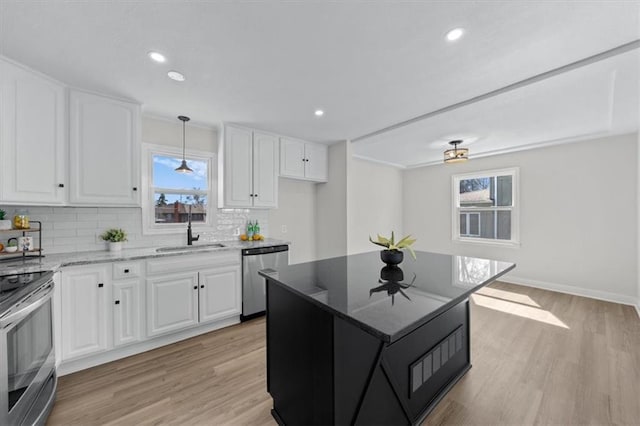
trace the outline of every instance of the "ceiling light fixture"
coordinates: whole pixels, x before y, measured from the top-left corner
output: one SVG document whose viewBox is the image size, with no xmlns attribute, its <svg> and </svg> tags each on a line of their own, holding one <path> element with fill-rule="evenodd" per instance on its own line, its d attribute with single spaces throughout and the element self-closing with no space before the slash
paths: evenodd
<svg viewBox="0 0 640 426">
<path fill-rule="evenodd" d="M 176 81 L 181 82 L 185 81 L 185 79 L 184 75 L 176 71 L 169 71 L 167 74 L 169 78 L 170 78 Z"/>
<path fill-rule="evenodd" d="M 185 133 L 186 122 L 190 120 L 190 118 L 185 116 L 178 116 L 178 119 L 182 121 L 183 125 L 183 157 L 181 165 L 177 168 L 175 170 L 176 172 L 181 173 L 191 173 L 194 171 L 188 167 L 185 156 L 185 148 L 186 144 Z"/>
<path fill-rule="evenodd" d="M 324 111 L 320 109 L 319 109 L 314 112 L 315 116 L 320 117 L 324 115 Z"/>
<path fill-rule="evenodd" d="M 158 52 L 153 51 L 149 51 L 148 54 L 149 58 L 156 62 L 161 63 L 167 62 L 166 61 L 166 57 L 162 54 Z"/>
<path fill-rule="evenodd" d="M 444 162 L 448 164 L 449 163 L 454 163 L 463 162 L 468 160 L 468 154 L 469 150 L 466 148 L 458 148 L 458 145 L 462 143 L 462 140 L 455 140 L 448 143 L 453 146 L 453 149 L 449 149 L 444 152 Z"/>
<path fill-rule="evenodd" d="M 464 34 L 464 29 L 462 28 L 457 28 L 450 30 L 446 35 L 446 39 L 449 41 L 455 41 L 461 38 Z"/>
</svg>

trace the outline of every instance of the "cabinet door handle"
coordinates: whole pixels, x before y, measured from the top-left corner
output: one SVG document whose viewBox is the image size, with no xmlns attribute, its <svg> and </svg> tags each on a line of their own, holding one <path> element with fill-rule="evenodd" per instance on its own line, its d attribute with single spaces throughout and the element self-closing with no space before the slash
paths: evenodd
<svg viewBox="0 0 640 426">
<path fill-rule="evenodd" d="M 137 187 L 133 187 L 133 191 L 137 191 Z"/>
<path fill-rule="evenodd" d="M 252 196 L 257 197 L 258 197 L 258 194 L 255 194 Z"/>
<path fill-rule="evenodd" d="M 198 288 L 197 284 L 196 286 L 193 287 L 194 290 L 197 290 Z"/>
<path fill-rule="evenodd" d="M 59 188 L 64 188 L 64 184 L 61 183 L 59 184 L 58 185 Z"/>
<path fill-rule="evenodd" d="M 116 304 L 114 305 L 119 305 L 120 303 L 119 299 L 118 301 L 117 299 L 114 303 Z"/>
<path fill-rule="evenodd" d="M 204 285 L 201 285 L 200 287 L 201 289 L 204 288 Z"/>
<path fill-rule="evenodd" d="M 129 273 L 130 270 L 128 269 L 124 269 L 124 273 Z"/>
<path fill-rule="evenodd" d="M 99 283 L 98 286 L 99 288 L 103 288 L 104 284 L 103 283 Z"/>
</svg>

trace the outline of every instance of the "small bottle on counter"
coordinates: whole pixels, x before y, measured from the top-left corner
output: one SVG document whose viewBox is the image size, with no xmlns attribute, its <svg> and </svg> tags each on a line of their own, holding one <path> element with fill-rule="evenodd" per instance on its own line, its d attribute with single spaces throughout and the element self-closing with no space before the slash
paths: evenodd
<svg viewBox="0 0 640 426">
<path fill-rule="evenodd" d="M 259 235 L 260 233 L 260 227 L 258 222 L 256 219 L 256 222 L 255 222 L 253 230 L 254 230 L 254 234 L 255 234 Z"/>
<path fill-rule="evenodd" d="M 250 220 L 247 223 L 246 234 L 249 240 L 250 239 L 251 239 L 255 233 L 254 226 Z"/>
</svg>

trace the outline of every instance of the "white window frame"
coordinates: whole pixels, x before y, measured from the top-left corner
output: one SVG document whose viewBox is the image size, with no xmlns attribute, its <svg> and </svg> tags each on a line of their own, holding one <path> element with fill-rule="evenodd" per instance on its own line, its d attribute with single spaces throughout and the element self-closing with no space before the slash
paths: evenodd
<svg viewBox="0 0 640 426">
<path fill-rule="evenodd" d="M 520 245 L 519 219 L 520 195 L 519 184 L 519 167 L 510 167 L 512 168 L 497 169 L 452 175 L 452 241 L 460 243 L 468 243 L 501 246 L 516 247 Z M 460 201 L 459 186 L 461 180 L 471 179 L 486 178 L 509 175 L 512 177 L 512 206 L 478 207 L 460 207 Z M 502 240 L 487 238 L 464 236 L 460 236 L 460 215 L 467 212 L 474 213 L 480 211 L 511 211 L 511 240 Z"/>
<path fill-rule="evenodd" d="M 462 211 L 461 210 L 460 215 L 464 215 L 466 216 L 465 220 L 466 220 L 465 226 L 466 225 L 465 229 L 467 230 L 467 234 L 461 234 L 462 237 L 479 237 L 480 235 L 481 223 L 481 216 L 479 212 L 472 212 Z M 475 214 L 478 218 L 478 233 L 476 234 L 472 234 L 469 232 L 470 226 L 470 216 Z"/>
<path fill-rule="evenodd" d="M 143 153 L 142 170 L 142 222 L 144 235 L 174 234 L 185 233 L 187 225 L 183 223 L 169 223 L 161 224 L 155 223 L 155 195 L 156 189 L 153 185 L 153 156 L 158 155 L 182 158 L 182 148 L 148 143 L 143 143 L 142 149 Z M 208 191 L 203 191 L 207 198 L 206 222 L 192 222 L 193 231 L 206 232 L 214 231 L 213 222 L 213 217 L 215 213 L 216 201 L 215 171 L 213 167 L 218 164 L 215 161 L 215 153 L 206 151 L 187 149 L 185 155 L 187 161 L 190 159 L 207 162 Z M 166 193 L 190 193 L 194 191 L 184 191 L 166 188 Z"/>
</svg>

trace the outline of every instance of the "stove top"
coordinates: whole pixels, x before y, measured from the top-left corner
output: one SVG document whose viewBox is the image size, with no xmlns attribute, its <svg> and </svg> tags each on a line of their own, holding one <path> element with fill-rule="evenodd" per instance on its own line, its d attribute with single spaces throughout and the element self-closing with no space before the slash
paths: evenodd
<svg viewBox="0 0 640 426">
<path fill-rule="evenodd" d="M 11 306 L 24 298 L 50 279 L 53 275 L 53 271 L 38 271 L 40 272 L 27 273 L 4 275 L 0 275 L 0 316 L 10 308 Z"/>
</svg>

